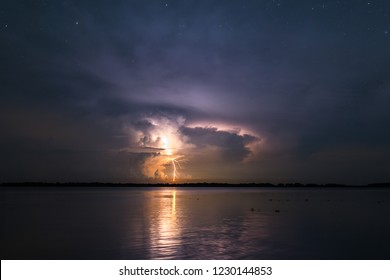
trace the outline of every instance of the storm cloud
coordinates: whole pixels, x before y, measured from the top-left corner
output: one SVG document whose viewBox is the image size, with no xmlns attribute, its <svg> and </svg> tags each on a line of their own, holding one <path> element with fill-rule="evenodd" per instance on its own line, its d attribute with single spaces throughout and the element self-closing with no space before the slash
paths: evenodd
<svg viewBox="0 0 390 280">
<path fill-rule="evenodd" d="M 202 180 L 276 182 L 294 181 L 324 183 L 369 183 L 389 180 L 390 156 L 390 114 L 387 108 L 390 103 L 390 28 L 388 24 L 390 4 L 386 2 L 328 1 L 323 3 L 274 1 L 118 1 L 114 4 L 107 1 L 5 1 L 1 4 L 0 103 L 0 181 L 56 180 L 61 181 L 143 181 L 154 175 L 145 175 L 145 162 L 163 157 L 163 137 L 172 137 L 170 152 L 184 158 L 182 177 Z M 169 173 L 173 167 L 164 162 L 161 168 Z"/>
</svg>

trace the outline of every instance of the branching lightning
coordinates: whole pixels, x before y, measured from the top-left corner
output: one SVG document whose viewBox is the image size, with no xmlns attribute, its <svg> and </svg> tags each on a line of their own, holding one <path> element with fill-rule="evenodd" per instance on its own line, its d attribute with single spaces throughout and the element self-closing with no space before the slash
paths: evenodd
<svg viewBox="0 0 390 280">
<path fill-rule="evenodd" d="M 172 181 L 175 182 L 176 178 L 176 172 L 177 172 L 176 168 L 175 159 L 171 159 L 171 160 L 173 167 L 173 172 Z"/>
<path fill-rule="evenodd" d="M 178 170 L 182 168 L 180 162 L 181 161 L 183 161 L 183 155 L 177 156 L 173 156 L 173 149 L 174 148 L 170 147 L 170 142 L 168 137 L 164 136 L 160 138 L 162 139 L 161 140 L 164 151 L 163 155 L 167 156 L 167 161 L 171 163 L 172 167 L 172 174 L 171 179 L 172 177 L 172 182 L 175 182 L 177 178 L 178 178 L 180 174 Z"/>
<path fill-rule="evenodd" d="M 182 169 L 182 166 L 180 162 L 185 162 L 185 160 L 184 156 L 180 156 L 175 158 L 170 158 L 172 165 L 173 169 L 172 174 L 172 182 L 175 182 L 177 177 L 181 176 L 180 175 L 180 172 L 178 170 Z"/>
<path fill-rule="evenodd" d="M 185 171 L 182 172 L 184 166 L 183 163 L 187 161 L 184 154 L 191 145 L 192 144 L 187 143 L 180 133 L 180 128 L 184 123 L 184 118 L 171 119 L 162 117 L 160 118 L 153 118 L 147 119 L 147 122 L 151 124 L 150 129 L 146 132 L 140 132 L 138 145 L 151 147 L 155 149 L 154 153 L 151 153 L 151 156 L 146 158 L 143 163 L 142 170 L 143 174 L 149 178 L 157 181 L 176 182 L 191 178 L 191 175 L 185 173 Z"/>
</svg>

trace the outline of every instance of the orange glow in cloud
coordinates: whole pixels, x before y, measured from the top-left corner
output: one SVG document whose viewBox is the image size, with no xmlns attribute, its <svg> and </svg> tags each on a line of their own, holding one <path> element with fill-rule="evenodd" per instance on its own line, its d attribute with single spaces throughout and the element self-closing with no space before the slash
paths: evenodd
<svg viewBox="0 0 390 280">
<path fill-rule="evenodd" d="M 196 144 L 190 143 L 191 138 L 182 133 L 184 127 L 194 129 L 198 127 L 205 129 L 216 128 L 211 133 L 225 132 L 235 136 L 233 137 L 246 137 L 247 134 L 253 136 L 249 131 L 225 124 L 214 125 L 195 124 L 187 125 L 184 118 L 153 117 L 145 119 L 151 124 L 147 131 L 139 132 L 139 139 L 147 139 L 147 141 L 139 141 L 141 147 L 156 149 L 155 152 L 151 152 L 149 157 L 144 160 L 142 168 L 143 175 L 150 179 L 162 182 L 170 182 L 174 183 L 181 182 L 192 179 L 191 172 L 191 165 L 182 163 L 188 163 L 192 159 L 196 159 L 198 164 L 197 167 L 199 171 L 199 164 L 202 159 L 209 163 L 214 162 L 219 166 L 223 161 L 224 154 L 229 152 L 231 147 L 223 147 L 227 144 L 222 139 L 220 143 L 198 143 Z M 254 141 L 253 143 L 242 144 L 251 151 L 247 156 L 237 160 L 237 164 L 249 162 L 255 159 L 253 156 L 258 154 L 258 142 Z M 211 169 L 207 169 L 206 173 L 210 173 Z M 219 157 L 221 162 L 217 163 Z"/>
<path fill-rule="evenodd" d="M 150 131 L 151 135 L 151 147 L 162 149 L 160 153 L 154 155 L 146 159 L 143 166 L 143 174 L 149 178 L 155 179 L 159 181 L 175 182 L 178 180 L 191 177 L 187 174 L 180 174 L 178 169 L 182 169 L 180 162 L 185 161 L 185 156 L 181 152 L 185 149 L 193 146 L 185 142 L 186 138 L 180 135 L 179 129 L 184 123 L 184 118 L 178 118 L 174 120 L 166 118 L 152 118 L 147 120 L 154 126 Z"/>
</svg>

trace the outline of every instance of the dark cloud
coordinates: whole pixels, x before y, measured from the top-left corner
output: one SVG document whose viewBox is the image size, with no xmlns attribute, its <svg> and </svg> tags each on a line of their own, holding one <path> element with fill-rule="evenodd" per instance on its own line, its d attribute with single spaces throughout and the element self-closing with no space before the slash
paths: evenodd
<svg viewBox="0 0 390 280">
<path fill-rule="evenodd" d="M 236 132 L 232 131 L 221 131 L 214 127 L 196 127 L 192 128 L 188 127 L 182 127 L 180 132 L 181 132 L 183 136 L 188 137 L 188 142 L 196 146 L 196 149 L 202 149 L 210 147 L 214 148 L 218 148 L 222 150 L 222 160 L 235 161 L 239 163 L 247 157 L 251 152 L 251 151 L 248 145 L 260 140 L 254 136 L 248 135 L 249 134 L 240 135 Z"/>
<path fill-rule="evenodd" d="M 56 177 L 70 180 L 103 176 L 109 180 L 119 178 L 130 181 L 143 178 L 142 164 L 149 159 L 161 143 L 155 134 L 164 132 L 150 120 L 160 120 L 180 140 L 182 151 L 193 153 L 190 144 L 207 154 L 192 156 L 194 177 L 202 177 L 205 159 L 214 164 L 215 174 L 205 173 L 205 178 L 223 178 L 235 168 L 241 170 L 237 180 L 248 178 L 261 181 L 301 180 L 351 182 L 369 182 L 378 179 L 389 180 L 386 169 L 388 162 L 377 154 L 388 154 L 390 115 L 388 109 L 389 100 L 390 30 L 388 24 L 390 4 L 384 1 L 368 3 L 360 1 L 328 1 L 317 3 L 310 1 L 146 1 L 118 1 L 114 3 L 99 1 L 3 1 L 0 8 L 0 40 L 2 48 L 0 55 L 0 129 L 2 134 L 0 151 L 3 156 L 0 160 L 1 180 L 24 180 Z M 259 157 L 244 167 L 238 163 L 253 153 L 250 146 L 260 142 Z M 253 133 L 242 135 L 216 125 L 240 128 Z M 340 163 L 334 154 L 340 154 L 345 174 L 333 169 Z M 226 161 L 225 170 L 216 156 Z M 377 166 L 369 163 L 374 159 L 382 163 Z M 188 124 L 206 124 L 196 127 Z M 73 172 L 63 166 L 72 166 Z"/>
</svg>

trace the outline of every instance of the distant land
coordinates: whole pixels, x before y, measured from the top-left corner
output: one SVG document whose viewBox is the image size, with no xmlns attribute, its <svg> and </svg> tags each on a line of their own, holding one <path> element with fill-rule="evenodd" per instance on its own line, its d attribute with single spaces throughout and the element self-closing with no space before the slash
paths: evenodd
<svg viewBox="0 0 390 280">
<path fill-rule="evenodd" d="M 210 183 L 205 182 L 199 183 L 180 183 L 176 184 L 172 183 L 118 183 L 96 182 L 11 182 L 9 183 L 5 182 L 0 184 L 0 187 L 72 187 L 155 187 L 160 186 L 183 187 L 268 187 L 283 188 L 288 187 L 317 188 L 344 187 L 348 188 L 353 187 L 366 187 L 375 188 L 390 187 L 390 183 L 377 183 L 362 185 L 329 184 L 313 184 L 291 183 L 280 184 L 262 183 Z"/>
</svg>

